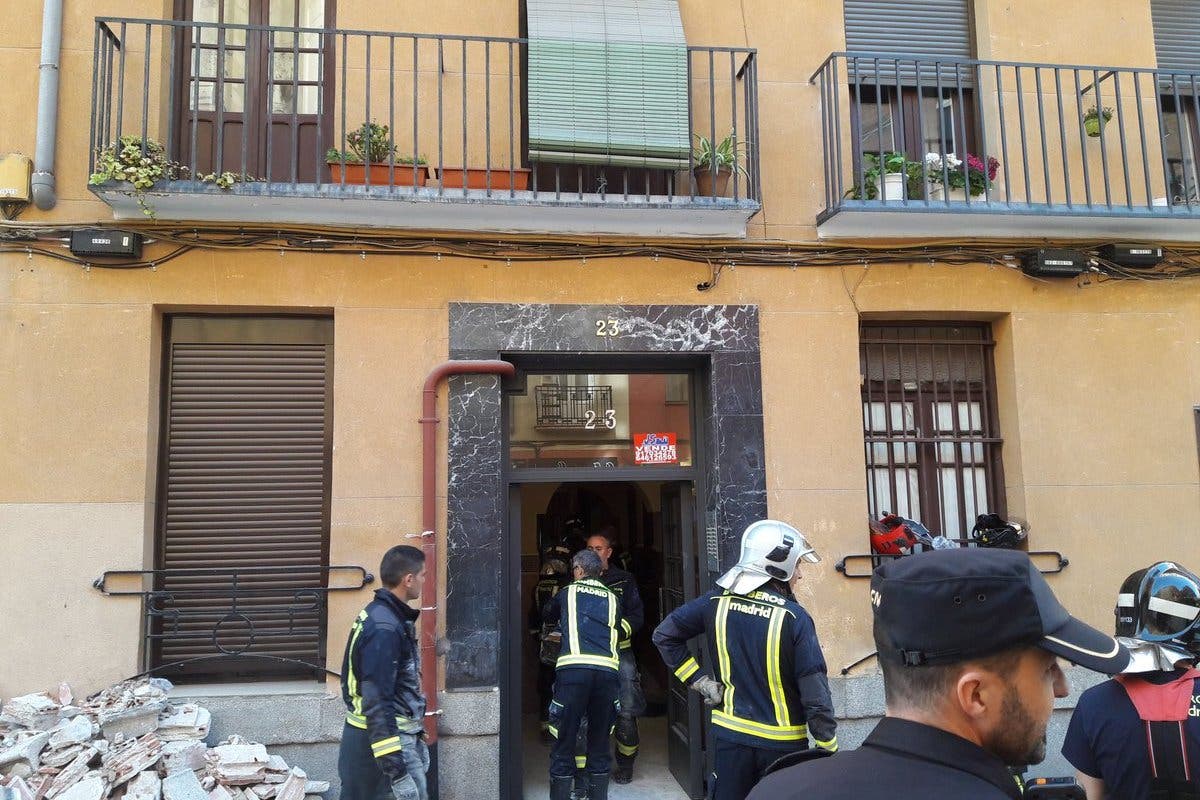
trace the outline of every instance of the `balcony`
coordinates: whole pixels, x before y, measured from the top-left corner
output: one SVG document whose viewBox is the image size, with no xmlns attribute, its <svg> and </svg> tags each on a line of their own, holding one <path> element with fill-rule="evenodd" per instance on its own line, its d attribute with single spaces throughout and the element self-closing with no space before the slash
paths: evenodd
<svg viewBox="0 0 1200 800">
<path fill-rule="evenodd" d="M 1141 69 L 835 53 L 811 76 L 820 93 L 824 204 L 817 217 L 820 238 L 891 237 L 989 237 L 1137 238 L 1200 241 L 1200 193 L 1198 187 L 1200 76 Z"/>
<path fill-rule="evenodd" d="M 749 48 L 688 46 L 679 56 L 681 101 L 673 159 L 656 156 L 651 144 L 614 155 L 553 152 L 530 146 L 529 39 L 435 35 L 99 17 L 95 32 L 89 174 L 117 142 L 129 143 L 169 165 L 165 175 L 142 193 L 111 179 L 90 187 L 118 219 L 155 218 L 168 221 L 308 224 L 426 230 L 741 237 L 760 204 L 755 50 Z M 702 135 L 715 143 L 731 136 L 734 166 L 726 185 L 700 174 L 691 146 Z M 385 155 L 368 171 L 355 161 L 356 143 Z"/>
<path fill-rule="evenodd" d="M 613 387 L 609 385 L 576 385 L 542 384 L 534 387 L 536 414 L 536 427 L 542 429 L 581 429 L 610 428 L 608 415 L 613 407 Z"/>
</svg>

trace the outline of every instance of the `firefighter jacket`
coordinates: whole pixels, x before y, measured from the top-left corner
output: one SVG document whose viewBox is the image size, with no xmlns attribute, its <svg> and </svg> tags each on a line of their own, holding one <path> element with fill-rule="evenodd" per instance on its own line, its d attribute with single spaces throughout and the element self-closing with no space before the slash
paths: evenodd
<svg viewBox="0 0 1200 800">
<path fill-rule="evenodd" d="M 600 580 L 614 592 L 621 600 L 624 613 L 624 618 L 628 621 L 630 629 L 628 634 L 622 633 L 619 643 L 619 649 L 629 649 L 632 644 L 631 635 L 640 630 L 644 623 L 644 608 L 636 582 L 632 574 L 610 563 L 610 567 L 600 575 Z"/>
<path fill-rule="evenodd" d="M 420 654 L 415 625 L 419 612 L 401 601 L 387 589 L 377 589 L 373 601 L 360 612 L 351 629 L 342 664 L 342 695 L 347 708 L 346 721 L 352 726 L 367 730 L 373 753 L 382 771 L 393 780 L 407 774 L 398 733 L 418 733 L 422 730 L 426 702 L 421 690 Z"/>
<path fill-rule="evenodd" d="M 554 573 L 541 575 L 534 589 L 532 602 L 528 616 L 529 631 L 531 636 L 538 638 L 542 633 L 545 622 L 542 617 L 542 612 L 549 600 L 561 590 L 568 582 L 564 576 Z"/>
<path fill-rule="evenodd" d="M 544 608 L 543 615 L 547 622 L 558 621 L 562 637 L 561 648 L 556 668 L 579 667 L 617 672 L 618 668 L 618 641 L 631 635 L 631 624 L 623 618 L 621 598 L 597 578 L 582 578 L 570 584 L 552 597 Z"/>
<path fill-rule="evenodd" d="M 674 610 L 655 630 L 652 639 L 675 676 L 689 686 L 705 674 L 685 644 L 702 633 L 707 634 L 709 663 L 715 666 L 715 678 L 724 685 L 723 704 L 711 710 L 716 737 L 757 747 L 785 749 L 797 747 L 810 737 L 818 748 L 837 750 L 836 727 L 824 660 L 811 616 L 791 597 L 768 586 L 743 596 L 718 588 Z"/>
</svg>

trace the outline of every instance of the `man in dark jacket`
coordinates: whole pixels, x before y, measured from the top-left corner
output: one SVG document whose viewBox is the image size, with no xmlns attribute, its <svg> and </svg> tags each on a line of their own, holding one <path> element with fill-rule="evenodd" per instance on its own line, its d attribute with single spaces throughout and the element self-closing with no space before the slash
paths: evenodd
<svg viewBox="0 0 1200 800">
<path fill-rule="evenodd" d="M 549 711 L 550 732 L 557 738 L 551 753 L 550 774 L 550 800 L 569 800 L 575 777 L 576 738 L 584 718 L 588 721 L 586 761 L 590 800 L 606 800 L 609 780 L 609 733 L 615 721 L 618 689 L 618 639 L 629 632 L 629 623 L 622 618 L 621 599 L 600 580 L 601 561 L 591 550 L 581 550 L 573 556 L 571 564 L 574 581 L 555 595 L 543 610 L 546 621 L 557 619 L 562 637 L 560 654 L 556 666 L 554 697 Z"/>
<path fill-rule="evenodd" d="M 654 631 L 653 640 L 675 677 L 704 696 L 711 707 L 715 751 L 712 800 L 742 800 L 772 762 L 786 754 L 807 749 L 810 736 L 819 749 L 837 750 L 836 731 L 825 664 L 811 616 L 795 600 L 788 583 L 798 574 L 800 561 L 817 562 L 819 558 L 799 530 L 779 521 L 763 520 L 751 524 L 743 534 L 739 563 L 717 581 L 718 588 L 674 610 Z M 714 675 L 702 669 L 687 647 L 688 640 L 706 633 Z"/>
<path fill-rule="evenodd" d="M 645 712 L 645 699 L 641 686 L 640 673 L 632 648 L 632 636 L 644 625 L 644 607 L 634 575 L 613 563 L 613 529 L 609 527 L 587 539 L 587 547 L 600 558 L 602 566 L 600 578 L 621 600 L 624 617 L 629 623 L 629 635 L 623 635 L 619 643 L 619 664 L 618 668 L 620 708 L 614 731 L 616 742 L 616 764 L 611 779 L 617 784 L 630 784 L 640 741 L 637 718 Z"/>
<path fill-rule="evenodd" d="M 425 800 L 429 752 L 422 735 L 426 702 L 421 690 L 420 655 L 415 625 L 419 612 L 407 604 L 420 597 L 426 574 L 424 553 L 415 547 L 400 545 L 387 550 L 380 565 L 380 578 L 384 588 L 375 591 L 374 599 L 359 614 L 350 631 L 342 666 L 342 696 L 348 710 L 339 753 L 338 768 L 342 800 L 387 800 L 391 794 L 398 800 Z"/>
<path fill-rule="evenodd" d="M 1057 656 L 1101 672 L 1120 672 L 1129 655 L 1115 640 L 1071 617 L 1055 598 L 1047 582 L 1023 551 L 964 548 L 921 553 L 892 560 L 875 570 L 869 594 L 874 612 L 874 636 L 882 669 L 887 713 L 859 749 L 775 771 L 759 783 L 747 800 L 899 800 L 906 797 L 945 800 L 1018 800 L 1023 795 L 1007 765 L 1038 764 L 1045 756 L 1046 728 L 1055 698 L 1069 693 Z"/>
</svg>

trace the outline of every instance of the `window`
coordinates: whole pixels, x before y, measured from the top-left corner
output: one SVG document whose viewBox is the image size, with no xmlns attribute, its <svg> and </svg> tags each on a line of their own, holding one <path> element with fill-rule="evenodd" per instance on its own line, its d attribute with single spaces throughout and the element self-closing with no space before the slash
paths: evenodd
<svg viewBox="0 0 1200 800">
<path fill-rule="evenodd" d="M 869 510 L 874 519 L 889 511 L 923 522 L 932 532 L 954 539 L 966 539 L 977 515 L 986 512 L 1004 513 L 1001 445 L 996 414 L 990 330 L 986 325 L 889 324 L 864 325 L 860 332 L 860 364 L 862 379 L 862 404 Z"/>
<path fill-rule="evenodd" d="M 325 318 L 228 316 L 176 316 L 167 320 L 157 528 L 156 595 L 146 600 L 151 664 L 167 677 L 181 675 L 194 679 L 319 676 L 325 657 L 325 587 L 328 568 L 333 351 L 332 320 Z M 237 659 L 220 657 L 230 652 L 242 652 Z"/>
</svg>

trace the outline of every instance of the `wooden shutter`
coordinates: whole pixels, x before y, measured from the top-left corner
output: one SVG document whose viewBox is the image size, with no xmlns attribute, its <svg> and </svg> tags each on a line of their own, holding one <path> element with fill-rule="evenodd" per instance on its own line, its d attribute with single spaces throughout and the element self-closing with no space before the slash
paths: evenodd
<svg viewBox="0 0 1200 800">
<path fill-rule="evenodd" d="M 325 594 L 297 595 L 298 591 L 326 586 L 329 520 L 331 432 L 332 321 L 324 318 L 176 317 L 169 321 L 159 519 L 159 589 L 167 595 L 160 604 L 166 616 L 155 620 L 154 666 L 219 654 L 212 635 L 218 624 L 217 641 L 231 651 L 250 645 L 244 654 L 269 658 L 201 661 L 183 668 L 185 674 L 212 677 L 256 675 L 313 675 L 315 670 L 273 658 L 324 664 Z"/>
<path fill-rule="evenodd" d="M 1193 0 L 1152 0 L 1151 4 L 1158 68 L 1165 71 L 1190 74 L 1200 73 L 1200 5 Z"/>
<path fill-rule="evenodd" d="M 910 83 L 915 75 L 915 65 L 909 56 L 922 56 L 922 85 L 937 85 L 933 64 L 925 65 L 924 59 L 968 60 L 973 58 L 972 31 L 972 12 L 970 0 L 843 0 L 847 52 L 907 59 L 910 67 L 887 60 L 880 60 L 879 73 L 882 80 L 895 79 L 895 68 L 899 65 L 902 80 Z M 940 68 L 943 84 L 956 85 L 956 70 L 947 63 Z M 874 80 L 875 68 L 873 60 L 860 63 L 859 73 L 866 79 Z M 962 69 L 963 85 L 970 83 L 974 70 Z"/>
<path fill-rule="evenodd" d="M 689 155 L 688 55 L 677 0 L 527 0 L 529 39 L 528 80 L 529 154 L 532 161 L 669 168 L 686 168 Z"/>
</svg>

